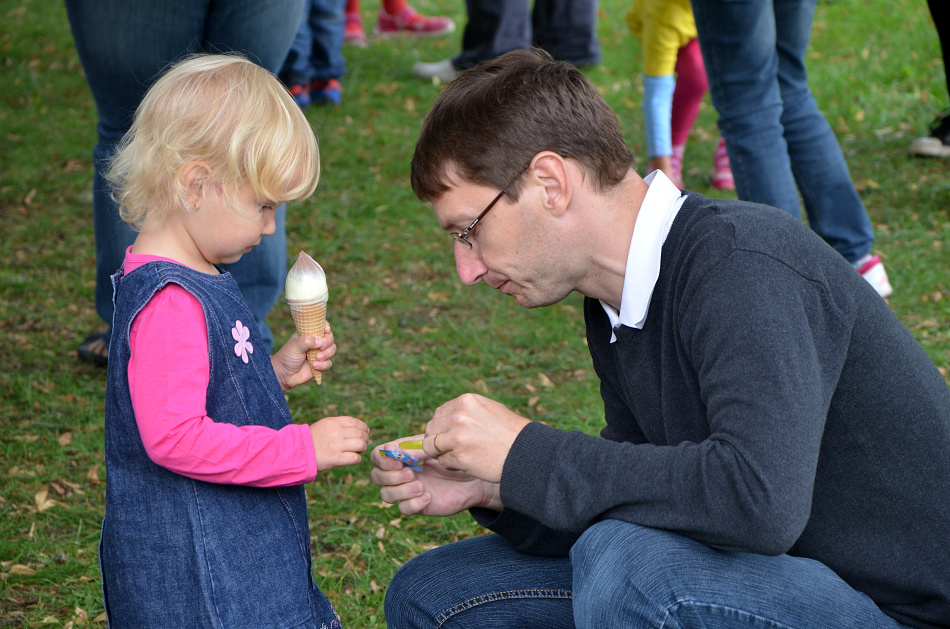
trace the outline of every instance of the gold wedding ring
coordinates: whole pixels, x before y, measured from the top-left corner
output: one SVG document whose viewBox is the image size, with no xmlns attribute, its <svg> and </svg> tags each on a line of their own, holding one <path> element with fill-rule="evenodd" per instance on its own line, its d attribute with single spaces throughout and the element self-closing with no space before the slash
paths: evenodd
<svg viewBox="0 0 950 629">
<path fill-rule="evenodd" d="M 438 447 L 437 440 L 439 435 L 438 434 L 434 436 L 433 442 L 433 446 L 440 456 L 441 455 L 445 453 Z"/>
</svg>

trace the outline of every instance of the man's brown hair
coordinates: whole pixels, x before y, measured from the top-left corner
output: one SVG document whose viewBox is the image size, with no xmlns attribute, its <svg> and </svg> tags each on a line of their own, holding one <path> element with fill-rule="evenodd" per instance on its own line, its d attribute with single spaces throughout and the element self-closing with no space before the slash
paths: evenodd
<svg viewBox="0 0 950 629">
<path fill-rule="evenodd" d="M 633 156 L 625 142 L 616 116 L 594 86 L 579 70 L 567 63 L 554 60 L 543 50 L 515 50 L 463 72 L 440 95 L 424 120 L 411 165 L 411 183 L 414 193 L 424 201 L 438 199 L 448 188 L 446 181 L 447 171 L 452 169 L 467 182 L 508 190 L 509 196 L 516 200 L 520 191 L 519 176 L 538 152 L 551 151 L 578 162 L 597 192 L 603 192 L 618 184 L 634 164 Z"/>
</svg>

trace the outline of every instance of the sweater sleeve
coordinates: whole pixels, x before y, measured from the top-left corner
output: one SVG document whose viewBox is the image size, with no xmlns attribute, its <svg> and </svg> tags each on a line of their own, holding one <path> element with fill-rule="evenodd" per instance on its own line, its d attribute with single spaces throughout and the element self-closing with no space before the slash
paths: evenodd
<svg viewBox="0 0 950 629">
<path fill-rule="evenodd" d="M 181 475 L 208 482 L 265 487 L 296 485 L 313 481 L 317 473 L 315 455 L 308 425 L 291 424 L 279 430 L 261 426 L 238 426 L 228 423 L 226 418 L 211 419 L 206 413 L 206 393 L 210 376 L 208 357 L 207 325 L 200 302 L 181 287 L 171 283 L 158 292 L 133 321 L 130 334 L 131 357 L 128 370 L 131 396 L 137 425 L 147 454 L 157 464 Z"/>
</svg>

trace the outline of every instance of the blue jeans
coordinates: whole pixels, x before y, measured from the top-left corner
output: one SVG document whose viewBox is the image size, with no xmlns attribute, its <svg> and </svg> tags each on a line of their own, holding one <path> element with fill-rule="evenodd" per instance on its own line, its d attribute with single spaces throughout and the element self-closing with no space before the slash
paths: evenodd
<svg viewBox="0 0 950 629">
<path fill-rule="evenodd" d="M 534 626 L 556 629 L 619 627 L 651 627 L 725 629 L 744 627 L 780 629 L 822 627 L 865 629 L 898 629 L 902 626 L 881 611 L 868 597 L 850 587 L 822 563 L 786 555 L 770 556 L 717 550 L 677 534 L 607 519 L 589 528 L 572 548 L 570 558 L 545 558 L 518 553 L 496 535 L 472 538 L 431 550 L 407 562 L 395 576 L 386 594 L 385 610 L 388 626 L 401 628 L 430 627 L 485 629 Z"/>
<path fill-rule="evenodd" d="M 303 84 L 314 80 L 339 79 L 345 72 L 345 60 L 342 53 L 345 24 L 345 0 L 308 0 L 304 8 L 300 25 L 288 55 L 280 71 L 280 75 L 288 85 L 298 83 Z"/>
<path fill-rule="evenodd" d="M 457 69 L 467 69 L 482 61 L 488 60 L 515 49 L 525 49 L 534 45 L 544 49 L 555 58 L 567 61 L 577 66 L 593 65 L 600 62 L 600 47 L 596 28 L 597 24 L 598 4 L 597 0 L 536 0 L 530 12 L 528 0 L 466 0 L 468 20 L 463 33 L 462 52 L 451 60 Z"/>
<path fill-rule="evenodd" d="M 111 327 L 113 316 L 111 274 L 121 266 L 125 251 L 135 240 L 135 233 L 121 220 L 103 175 L 120 139 L 130 127 L 132 117 L 150 84 L 170 62 L 188 53 L 238 51 L 276 74 L 285 57 L 299 23 L 304 0 L 162 0 L 65 0 L 74 42 L 98 111 L 97 142 L 94 148 L 93 219 L 96 248 L 96 275 L 95 304 L 98 315 Z M 236 263 L 223 268 L 233 274 L 258 321 L 269 353 L 274 339 L 263 320 L 281 293 L 287 266 L 284 206 L 278 209 L 276 234 L 264 238 L 259 246 Z"/>
<path fill-rule="evenodd" d="M 800 218 L 800 192 L 811 228 L 851 263 L 870 252 L 874 240 L 872 224 L 850 178 L 849 170 L 833 131 L 819 110 L 808 86 L 805 64 L 816 0 L 691 0 L 713 103 L 719 115 L 719 131 L 725 139 L 739 198 L 778 207 Z"/>
</svg>

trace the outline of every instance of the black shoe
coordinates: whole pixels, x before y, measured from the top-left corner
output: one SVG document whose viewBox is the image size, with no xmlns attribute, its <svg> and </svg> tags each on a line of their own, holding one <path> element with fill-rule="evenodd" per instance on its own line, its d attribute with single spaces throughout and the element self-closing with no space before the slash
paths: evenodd
<svg viewBox="0 0 950 629">
<path fill-rule="evenodd" d="M 910 145 L 909 150 L 912 155 L 926 157 L 950 157 L 950 108 L 940 114 L 930 125 L 930 135 L 914 140 Z"/>
<path fill-rule="evenodd" d="M 82 342 L 78 349 L 77 354 L 80 361 L 86 362 L 105 367 L 108 363 L 109 343 L 111 335 L 111 330 L 89 334 Z"/>
</svg>

